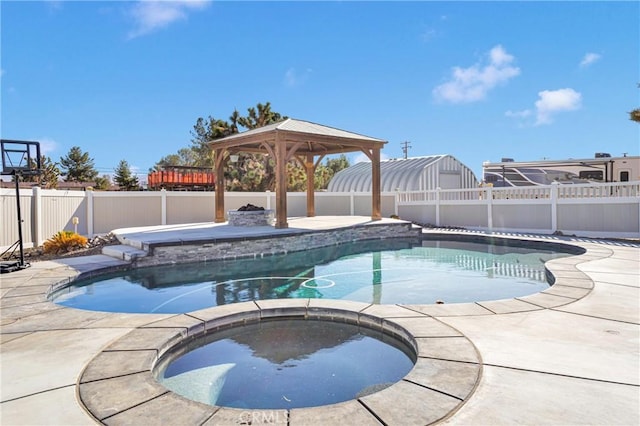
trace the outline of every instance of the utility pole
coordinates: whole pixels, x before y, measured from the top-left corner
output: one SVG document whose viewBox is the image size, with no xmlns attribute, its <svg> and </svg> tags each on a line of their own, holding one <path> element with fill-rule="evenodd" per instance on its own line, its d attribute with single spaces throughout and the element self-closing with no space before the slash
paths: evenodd
<svg viewBox="0 0 640 426">
<path fill-rule="evenodd" d="M 411 148 L 410 142 L 406 141 L 401 143 L 402 149 L 404 155 L 404 159 L 407 159 L 408 155 L 408 149 Z"/>
</svg>

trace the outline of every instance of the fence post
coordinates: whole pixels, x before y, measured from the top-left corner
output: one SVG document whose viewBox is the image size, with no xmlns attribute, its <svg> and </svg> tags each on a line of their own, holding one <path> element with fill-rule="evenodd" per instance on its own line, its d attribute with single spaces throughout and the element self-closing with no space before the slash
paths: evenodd
<svg viewBox="0 0 640 426">
<path fill-rule="evenodd" d="M 488 229 L 490 233 L 493 233 L 493 214 L 492 210 L 493 204 L 493 192 L 492 194 L 493 186 L 488 186 L 485 193 L 487 202 L 487 221 Z"/>
<path fill-rule="evenodd" d="M 557 208 L 558 194 L 559 182 L 555 181 L 551 183 L 550 190 L 551 214 L 551 233 L 555 233 L 558 229 L 557 218 Z"/>
<path fill-rule="evenodd" d="M 266 209 L 269 210 L 271 209 L 271 192 L 270 190 L 266 190 L 265 192 L 266 196 Z"/>
<path fill-rule="evenodd" d="M 394 200 L 394 214 L 399 217 L 399 206 L 400 188 L 396 188 Z"/>
<path fill-rule="evenodd" d="M 353 216 L 354 216 L 355 210 L 354 191 L 355 190 L 351 190 L 350 195 L 350 215 Z"/>
<path fill-rule="evenodd" d="M 440 228 L 440 202 L 441 192 L 440 194 L 441 188 L 437 186 L 436 191 L 436 226 Z"/>
<path fill-rule="evenodd" d="M 85 193 L 87 205 L 87 233 L 90 238 L 94 236 L 94 194 L 92 190 L 86 190 Z"/>
<path fill-rule="evenodd" d="M 31 218 L 32 226 L 32 239 L 33 247 L 39 247 L 42 243 L 42 218 L 41 195 L 41 188 L 36 186 L 32 188 L 32 220 Z"/>
<path fill-rule="evenodd" d="M 166 225 L 167 223 L 167 196 L 165 188 L 162 188 L 160 192 L 161 198 L 161 225 Z"/>
</svg>

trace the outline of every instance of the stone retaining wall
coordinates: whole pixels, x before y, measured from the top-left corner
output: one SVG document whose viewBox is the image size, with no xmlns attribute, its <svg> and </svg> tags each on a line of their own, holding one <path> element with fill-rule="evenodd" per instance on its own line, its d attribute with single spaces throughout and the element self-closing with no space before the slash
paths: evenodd
<svg viewBox="0 0 640 426">
<path fill-rule="evenodd" d="M 224 259 L 255 258 L 341 244 L 358 241 L 391 238 L 417 238 L 421 235 L 420 228 L 414 228 L 412 224 L 407 222 L 394 224 L 371 224 L 324 231 L 304 232 L 286 236 L 255 237 L 244 239 L 222 239 L 215 241 L 190 244 L 186 242 L 181 245 L 149 245 L 149 256 L 139 258 L 135 261 L 137 266 L 146 266 L 176 263 L 185 263 Z"/>
</svg>

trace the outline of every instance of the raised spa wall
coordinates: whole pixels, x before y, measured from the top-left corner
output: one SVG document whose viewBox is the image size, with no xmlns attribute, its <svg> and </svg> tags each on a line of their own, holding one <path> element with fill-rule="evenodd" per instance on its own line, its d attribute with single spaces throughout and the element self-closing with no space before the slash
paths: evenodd
<svg viewBox="0 0 640 426">
<path fill-rule="evenodd" d="M 167 244 L 159 243 L 154 243 L 145 248 L 150 255 L 135 259 L 136 266 L 146 266 L 176 263 L 184 263 L 226 259 L 255 258 L 305 250 L 358 241 L 392 238 L 419 238 L 422 230 L 408 222 L 395 221 L 391 223 L 371 223 L 324 231 L 300 231 L 293 232 L 289 235 L 270 235 L 228 239 L 223 238 L 205 241 L 185 241 L 181 246 L 173 242 Z"/>
<path fill-rule="evenodd" d="M 275 214 L 274 210 L 254 210 L 248 211 L 230 210 L 227 212 L 228 218 L 228 222 L 230 226 L 272 226 L 275 221 Z"/>
</svg>

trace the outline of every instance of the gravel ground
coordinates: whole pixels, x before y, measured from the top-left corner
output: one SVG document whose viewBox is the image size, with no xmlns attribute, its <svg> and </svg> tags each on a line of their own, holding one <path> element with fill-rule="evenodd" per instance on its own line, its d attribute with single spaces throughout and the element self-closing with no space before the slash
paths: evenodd
<svg viewBox="0 0 640 426">
<path fill-rule="evenodd" d="M 119 242 L 113 234 L 110 233 L 102 236 L 96 236 L 90 239 L 86 247 L 63 253 L 59 253 L 55 254 L 51 253 L 44 253 L 43 247 L 32 248 L 24 249 L 24 261 L 31 263 L 41 261 L 64 258 L 86 256 L 90 255 L 101 254 L 104 246 L 119 244 Z M 15 260 L 19 259 L 20 254 L 17 248 L 13 253 L 11 257 L 8 256 L 8 253 L 2 257 L 3 261 Z"/>
</svg>

